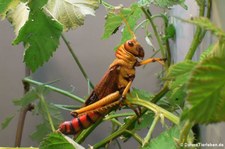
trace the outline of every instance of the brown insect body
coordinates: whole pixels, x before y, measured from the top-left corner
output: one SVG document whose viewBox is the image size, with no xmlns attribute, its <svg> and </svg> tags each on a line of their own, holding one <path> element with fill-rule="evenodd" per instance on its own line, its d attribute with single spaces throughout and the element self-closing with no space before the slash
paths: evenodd
<svg viewBox="0 0 225 149">
<path fill-rule="evenodd" d="M 134 39 L 132 39 L 127 41 L 118 48 L 116 52 L 116 58 L 110 66 L 101 80 L 95 87 L 89 97 L 86 101 L 83 108 L 74 111 L 71 114 L 76 116 L 73 120 L 62 123 L 59 127 L 59 131 L 65 134 L 76 134 L 93 124 L 95 122 L 101 119 L 116 106 L 118 106 L 118 100 L 122 97 L 123 93 L 129 82 L 135 78 L 135 66 L 141 66 L 137 58 L 143 59 L 144 55 L 144 51 L 140 44 Z M 105 97 L 110 103 L 115 101 L 114 105 L 113 102 L 111 105 L 107 102 L 104 103 L 104 99 Z M 97 101 L 102 100 L 101 104 Z M 92 108 L 91 105 L 95 105 Z M 111 97 L 113 100 L 112 102 Z"/>
</svg>

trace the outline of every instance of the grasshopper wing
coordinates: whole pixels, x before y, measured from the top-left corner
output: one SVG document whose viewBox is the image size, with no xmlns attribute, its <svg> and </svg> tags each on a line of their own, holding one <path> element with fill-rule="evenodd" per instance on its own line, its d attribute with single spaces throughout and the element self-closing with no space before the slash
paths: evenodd
<svg viewBox="0 0 225 149">
<path fill-rule="evenodd" d="M 118 91 L 118 77 L 119 73 L 118 66 L 115 66 L 107 70 L 105 74 L 101 80 L 95 87 L 90 95 L 86 101 L 84 106 L 86 106 L 91 104 L 95 102 L 112 93 L 116 91 Z"/>
</svg>

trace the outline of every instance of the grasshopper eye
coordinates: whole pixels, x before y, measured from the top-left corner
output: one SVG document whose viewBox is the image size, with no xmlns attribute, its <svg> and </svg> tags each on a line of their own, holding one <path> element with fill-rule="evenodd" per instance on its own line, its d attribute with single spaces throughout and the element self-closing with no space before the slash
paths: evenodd
<svg viewBox="0 0 225 149">
<path fill-rule="evenodd" d="M 128 45 L 131 47 L 135 46 L 133 45 L 135 44 L 131 41 L 128 41 Z"/>
</svg>

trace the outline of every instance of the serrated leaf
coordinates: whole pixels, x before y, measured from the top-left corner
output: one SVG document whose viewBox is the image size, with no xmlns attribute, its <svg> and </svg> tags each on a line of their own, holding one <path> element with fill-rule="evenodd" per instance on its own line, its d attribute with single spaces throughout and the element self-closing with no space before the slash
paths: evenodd
<svg viewBox="0 0 225 149">
<path fill-rule="evenodd" d="M 168 102 L 172 105 L 170 106 L 174 106 L 175 109 L 176 107 L 176 109 L 180 107 L 183 107 L 186 95 L 185 88 L 186 88 L 185 85 L 181 85 L 181 86 L 173 88 L 170 92 L 168 96 Z"/>
<path fill-rule="evenodd" d="M 27 92 L 22 98 L 14 100 L 13 102 L 15 105 L 24 107 L 31 103 L 37 99 L 39 98 L 39 94 L 45 94 L 46 92 L 45 88 L 43 87 L 45 86 L 39 86 L 37 87 L 32 89 Z"/>
<path fill-rule="evenodd" d="M 2 123 L 1 121 L 1 129 L 5 129 L 10 123 L 15 116 L 14 114 L 13 116 L 9 116 L 4 119 Z"/>
<path fill-rule="evenodd" d="M 27 3 L 19 3 L 15 8 L 8 12 L 7 17 L 8 19 L 11 23 L 13 25 L 15 34 L 18 35 L 19 33 L 19 31 L 21 28 L 25 23 L 28 19 L 29 14 L 30 10 L 29 12 L 29 7 L 25 4 Z"/>
<path fill-rule="evenodd" d="M 30 137 L 32 138 L 30 139 L 40 142 L 42 139 L 43 141 L 43 139 L 47 134 L 51 133 L 51 129 L 48 122 L 44 122 L 39 124 L 36 126 L 36 128 L 35 132 L 32 133 Z"/>
<path fill-rule="evenodd" d="M 171 80 L 170 85 L 169 83 L 170 92 L 167 96 L 170 104 L 176 106 L 182 106 L 186 95 L 185 88 L 189 78 L 192 71 L 192 70 L 197 63 L 192 61 L 185 61 L 176 64 L 170 67 L 170 68 L 166 77 L 166 79 Z"/>
<path fill-rule="evenodd" d="M 193 18 L 190 20 L 186 20 L 186 22 L 194 24 L 203 28 L 203 29 L 211 31 L 211 32 L 216 35 L 214 36 L 218 36 L 217 37 L 222 39 L 225 40 L 225 33 L 222 29 L 218 27 L 214 24 L 207 18 L 203 17 L 196 17 L 198 18 Z"/>
<path fill-rule="evenodd" d="M 44 8 L 47 13 L 48 13 L 54 18 L 60 22 L 64 26 L 64 30 L 73 29 L 75 29 L 80 26 L 84 24 L 84 19 L 86 15 L 94 15 L 96 9 L 98 8 L 99 4 L 98 0 L 49 0 L 47 4 Z"/>
<path fill-rule="evenodd" d="M 77 143 L 65 136 L 59 133 L 52 133 L 48 135 L 41 143 L 39 148 L 42 149 L 61 149 L 65 148 L 66 149 L 84 149 L 84 147 L 83 147 Z"/>
<path fill-rule="evenodd" d="M 147 91 L 138 89 L 137 88 L 133 88 L 131 92 L 128 94 L 127 95 L 127 100 L 138 97 L 139 98 L 150 101 L 154 96 L 154 95 Z"/>
<path fill-rule="evenodd" d="M 17 37 L 13 42 L 13 44 L 17 44 L 21 42 L 24 42 L 26 46 L 25 54 L 24 57 L 24 61 L 29 68 L 34 72 L 36 69 L 44 64 L 44 62 L 48 61 L 57 48 L 59 43 L 59 39 L 63 28 L 62 27 L 59 23 L 47 16 L 40 10 L 36 11 L 35 14 L 31 13 L 30 14 L 29 19 L 21 29 L 18 36 Z"/>
<path fill-rule="evenodd" d="M 102 36 L 102 39 L 106 39 L 110 37 L 114 32 L 115 34 L 115 29 L 116 31 L 119 27 L 120 26 L 122 25 L 123 19 L 120 15 L 121 15 L 126 18 L 128 17 L 126 16 L 129 16 L 132 12 L 130 8 L 124 8 L 120 10 L 120 14 L 119 15 L 114 12 L 110 12 L 107 14 L 106 21 L 104 27 L 104 32 Z"/>
<path fill-rule="evenodd" d="M 3 19 L 4 19 L 8 11 L 15 8 L 19 2 L 19 0 L 0 0 L 0 15 L 2 18 Z"/>
<path fill-rule="evenodd" d="M 197 123 L 209 123 L 216 122 L 225 121 L 225 98 L 224 94 L 225 90 L 225 76 L 224 78 L 225 70 L 225 63 L 224 59 L 225 57 L 210 57 L 205 59 L 199 64 L 195 67 L 192 74 L 187 87 L 187 91 L 188 95 L 186 100 L 190 103 L 191 107 L 190 109 L 183 113 L 182 119 L 189 119 Z"/>
<path fill-rule="evenodd" d="M 210 55 L 210 53 L 215 45 L 210 45 L 200 56 L 200 61 L 204 60 L 206 58 Z"/>
<path fill-rule="evenodd" d="M 177 87 L 180 87 L 186 83 L 188 79 L 191 72 L 191 71 L 197 63 L 192 61 L 183 61 L 185 62 L 181 62 L 174 65 L 170 67 L 170 69 L 168 71 L 166 78 L 167 79 L 173 81 L 170 84 L 170 89 L 173 89 Z"/>
<path fill-rule="evenodd" d="M 140 19 L 142 15 L 142 11 L 140 7 L 137 5 L 139 4 L 133 3 L 131 7 L 131 11 L 132 11 L 131 15 L 130 15 L 127 17 L 126 18 L 129 25 L 129 26 L 126 25 L 123 31 L 122 36 L 121 43 L 123 43 L 133 38 L 133 33 L 132 35 L 131 31 L 133 32 L 138 20 Z"/>
<path fill-rule="evenodd" d="M 190 72 L 197 63 L 192 61 L 183 61 L 185 62 L 181 62 L 174 65 L 170 67 L 170 68 L 167 74 L 166 78 L 169 79 L 175 79 L 176 77 L 184 75 L 186 73 L 190 73 Z"/>
<path fill-rule="evenodd" d="M 48 115 L 47 113 L 51 114 L 50 115 L 55 128 L 57 128 L 60 123 L 61 121 L 62 123 L 62 118 L 61 113 L 58 108 L 53 105 L 55 104 L 49 103 L 46 101 L 40 100 L 39 104 L 37 106 L 38 113 L 42 115 L 43 119 L 43 120 L 42 124 L 38 125 L 37 124 L 36 130 L 31 136 L 33 140 L 41 141 L 43 138 L 45 136 L 52 131 L 51 130 L 51 129 L 49 121 Z"/>
<path fill-rule="evenodd" d="M 169 129 L 170 130 L 165 131 L 155 138 L 151 140 L 151 142 L 141 149 L 165 149 L 169 147 L 169 149 L 176 149 L 177 145 L 175 141 L 175 139 L 179 139 L 180 131 L 177 127 L 173 127 Z"/>
<path fill-rule="evenodd" d="M 154 117 L 155 114 L 152 112 L 148 112 L 146 113 L 142 116 L 140 118 L 140 123 L 136 122 L 135 125 L 135 129 L 138 130 L 139 130 L 150 127 L 153 121 Z"/>
</svg>

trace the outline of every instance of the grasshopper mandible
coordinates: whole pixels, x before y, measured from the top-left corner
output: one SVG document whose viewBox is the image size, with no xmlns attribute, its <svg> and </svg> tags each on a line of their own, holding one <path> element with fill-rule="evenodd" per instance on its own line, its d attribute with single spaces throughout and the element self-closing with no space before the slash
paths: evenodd
<svg viewBox="0 0 225 149">
<path fill-rule="evenodd" d="M 132 83 L 135 77 L 135 68 L 152 62 L 158 62 L 162 64 L 166 58 L 150 58 L 146 60 L 142 60 L 144 57 L 144 51 L 142 47 L 137 40 L 133 32 L 132 31 L 133 38 L 127 41 L 123 44 L 118 47 L 115 54 L 116 58 L 109 67 L 105 74 L 98 84 L 94 88 L 92 92 L 86 101 L 83 107 L 77 110 L 72 111 L 71 114 L 75 117 L 70 121 L 66 121 L 61 124 L 60 125 L 58 130 L 64 134 L 72 134 L 74 135 L 80 133 L 83 129 L 87 128 L 97 121 L 100 120 L 113 109 L 119 106 L 122 100 L 126 98 L 126 95 L 129 91 Z"/>
</svg>

